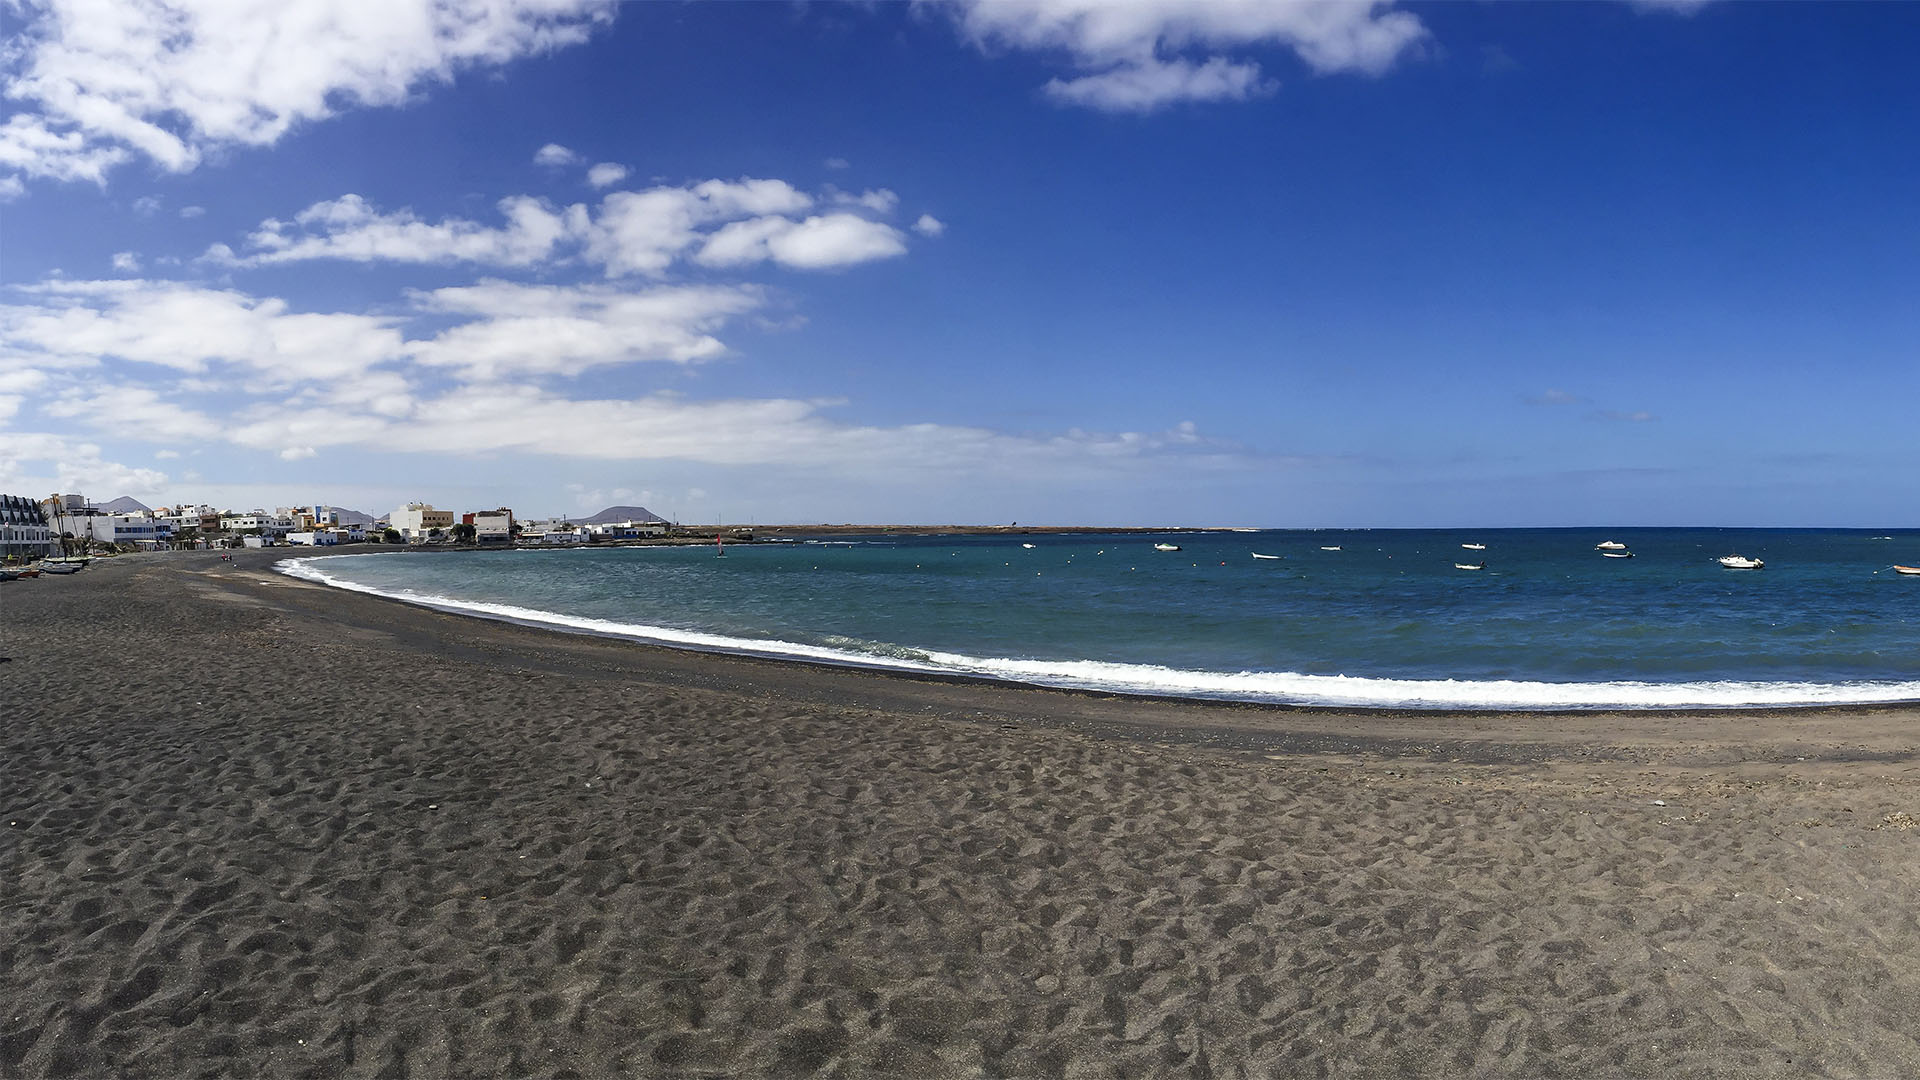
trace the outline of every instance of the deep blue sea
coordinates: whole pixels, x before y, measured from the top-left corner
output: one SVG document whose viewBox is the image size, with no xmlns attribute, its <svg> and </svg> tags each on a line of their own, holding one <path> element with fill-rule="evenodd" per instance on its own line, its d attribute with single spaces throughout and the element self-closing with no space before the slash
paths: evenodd
<svg viewBox="0 0 1920 1080">
<path fill-rule="evenodd" d="M 697 648 L 963 674 L 1090 689 L 1321 705 L 1433 708 L 1733 707 L 1920 700 L 1920 578 L 1894 574 L 1891 564 L 1920 565 L 1920 532 L 1672 529 L 1460 531 L 1332 530 L 1133 535 L 871 538 L 730 545 L 722 558 L 710 546 L 315 556 L 281 564 L 292 575 L 463 612 Z M 1724 570 L 1714 559 L 1733 552 L 1766 560 L 1762 570 Z M 1625 542 L 1634 558 L 1602 558 L 1600 541 Z"/>
</svg>

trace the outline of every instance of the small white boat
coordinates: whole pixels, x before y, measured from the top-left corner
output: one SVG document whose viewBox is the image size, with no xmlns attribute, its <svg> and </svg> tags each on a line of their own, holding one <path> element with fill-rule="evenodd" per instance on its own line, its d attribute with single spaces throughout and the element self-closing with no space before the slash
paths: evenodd
<svg viewBox="0 0 1920 1080">
<path fill-rule="evenodd" d="M 1029 543 L 1022 543 L 1021 546 L 1024 549 L 1034 549 L 1036 545 Z"/>
<path fill-rule="evenodd" d="M 1736 554 L 1720 557 L 1717 561 L 1721 566 L 1731 569 L 1760 569 L 1764 567 L 1764 561 L 1760 559 L 1747 557 Z"/>
<path fill-rule="evenodd" d="M 1485 569 L 1485 562 L 1477 564 L 1454 563 L 1454 567 L 1459 570 L 1479 571 Z"/>
<path fill-rule="evenodd" d="M 37 568 L 42 574 L 63 575 L 78 573 L 83 567 L 84 563 L 74 562 L 44 561 Z"/>
<path fill-rule="evenodd" d="M 1460 545 L 1462 549 L 1479 551 L 1486 550 L 1486 545 L 1482 543 L 1464 543 Z"/>
<path fill-rule="evenodd" d="M 1892 568 L 1897 573 L 1903 575 L 1920 576 L 1920 567 L 1914 567 L 1895 564 Z"/>
<path fill-rule="evenodd" d="M 1631 552 L 1615 551 L 1606 551 L 1602 553 L 1602 557 L 1613 559 L 1624 559 L 1633 558 L 1634 556 Z"/>
<path fill-rule="evenodd" d="M 1600 543 L 1595 546 L 1596 550 L 1609 551 L 1616 551 L 1625 550 L 1628 545 L 1624 543 L 1608 540 Z"/>
<path fill-rule="evenodd" d="M 1342 550 L 1340 546 L 1322 546 L 1319 550 L 1326 551 L 1331 551 L 1336 552 Z"/>
<path fill-rule="evenodd" d="M 1153 545 L 1155 550 L 1166 552 L 1181 551 L 1181 546 L 1167 543 L 1157 543 Z"/>
<path fill-rule="evenodd" d="M 1251 557 L 1257 560 L 1282 560 L 1283 556 L 1253 552 Z"/>
</svg>

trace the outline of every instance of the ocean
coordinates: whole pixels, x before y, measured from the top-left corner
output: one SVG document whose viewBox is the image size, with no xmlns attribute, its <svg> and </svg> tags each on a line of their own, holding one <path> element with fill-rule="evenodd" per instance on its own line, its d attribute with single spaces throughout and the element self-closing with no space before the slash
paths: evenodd
<svg viewBox="0 0 1920 1080">
<path fill-rule="evenodd" d="M 1143 535 L 864 537 L 706 547 L 661 547 L 364 554 L 297 558 L 279 565 L 292 576 L 481 616 L 707 650 L 967 675 L 1095 690 L 1313 705 L 1401 708 L 1578 709 L 1736 708 L 1920 700 L 1920 578 L 1894 574 L 1891 564 L 1920 565 L 1920 533 L 1909 531 L 1690 529 L 1290 530 Z M 1764 570 L 1726 570 L 1714 560 L 1733 552 L 1766 560 Z M 1626 543 L 1634 558 L 1602 558 L 1600 541 Z"/>
</svg>

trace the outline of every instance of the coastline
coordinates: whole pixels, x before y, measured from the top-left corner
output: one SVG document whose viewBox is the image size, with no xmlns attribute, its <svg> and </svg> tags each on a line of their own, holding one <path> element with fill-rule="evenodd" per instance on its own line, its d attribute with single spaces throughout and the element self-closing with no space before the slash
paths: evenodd
<svg viewBox="0 0 1920 1080">
<path fill-rule="evenodd" d="M 1489 713 L 1303 708 L 1144 698 L 695 652 L 496 622 L 309 584 L 271 571 L 285 551 L 124 556 L 67 579 L 0 585 L 6 861 L 21 873 L 0 914 L 0 998 L 25 1004 L 0 1017 L 0 1073 L 35 1076 L 137 1071 L 373 1075 L 396 1068 L 489 1075 L 1216 1075 L 1321 1072 L 1408 1074 L 1876 1075 L 1920 1071 L 1910 1005 L 1920 998 L 1912 817 L 1920 814 L 1920 708 L 1872 706 L 1676 713 Z"/>
</svg>

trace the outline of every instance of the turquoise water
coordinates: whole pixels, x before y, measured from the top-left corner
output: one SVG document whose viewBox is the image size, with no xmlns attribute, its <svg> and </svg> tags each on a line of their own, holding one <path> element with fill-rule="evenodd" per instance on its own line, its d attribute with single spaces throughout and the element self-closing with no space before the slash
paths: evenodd
<svg viewBox="0 0 1920 1080">
<path fill-rule="evenodd" d="M 331 556 L 281 564 L 296 576 L 478 614 L 703 648 L 966 674 L 1096 689 L 1295 703 L 1403 707 L 1722 707 L 1920 700 L 1920 578 L 1893 574 L 1890 564 L 1920 565 L 1920 532 L 1666 530 L 1282 531 L 1141 536 L 868 538 L 857 542 L 738 544 L 719 559 L 712 548 L 636 548 Z M 1734 552 L 1767 560 L 1763 571 L 1727 571 L 1713 560 Z M 1628 543 L 1634 559 L 1604 559 L 1594 546 L 1603 539 Z M 1156 540 L 1180 544 L 1180 552 L 1155 551 Z"/>
</svg>

